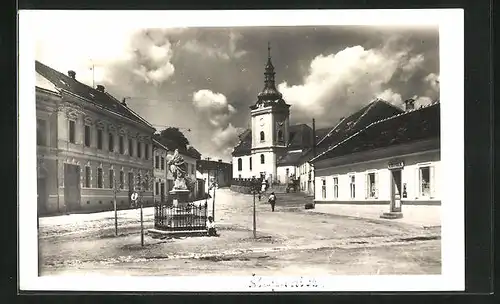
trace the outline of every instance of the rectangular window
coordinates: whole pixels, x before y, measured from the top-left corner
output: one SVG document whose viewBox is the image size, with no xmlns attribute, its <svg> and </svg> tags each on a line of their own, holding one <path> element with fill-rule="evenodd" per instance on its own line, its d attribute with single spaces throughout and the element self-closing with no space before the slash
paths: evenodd
<svg viewBox="0 0 500 304">
<path fill-rule="evenodd" d="M 157 154 L 155 157 L 155 168 L 158 169 L 160 168 L 159 160 L 160 158 Z"/>
<path fill-rule="evenodd" d="M 149 158 L 149 144 L 146 143 L 145 146 L 145 154 L 144 156 L 147 161 Z"/>
<path fill-rule="evenodd" d="M 374 173 L 368 173 L 367 176 L 366 185 L 366 189 L 367 193 L 366 194 L 367 198 L 375 198 L 378 196 L 378 192 L 377 190 L 378 186 L 377 179 L 378 181 L 377 173 L 373 172 Z"/>
<path fill-rule="evenodd" d="M 121 134 L 119 137 L 119 153 L 123 155 L 124 153 L 124 138 Z"/>
<path fill-rule="evenodd" d="M 326 180 L 324 179 L 322 179 L 322 198 L 325 199 L 326 197 Z"/>
<path fill-rule="evenodd" d="M 161 189 L 160 193 L 162 196 L 165 195 L 165 184 L 163 181 L 161 184 Z"/>
<path fill-rule="evenodd" d="M 114 170 L 110 169 L 109 172 L 109 188 L 112 189 L 114 188 Z"/>
<path fill-rule="evenodd" d="M 136 153 L 138 158 L 141 158 L 142 157 L 141 148 L 142 148 L 141 146 L 141 142 L 137 142 L 137 153 Z"/>
<path fill-rule="evenodd" d="M 338 198 L 338 177 L 334 177 L 333 180 L 333 194 L 334 198 Z"/>
<path fill-rule="evenodd" d="M 133 141 L 134 140 L 130 139 L 128 141 L 128 151 L 130 156 L 133 156 Z"/>
<path fill-rule="evenodd" d="M 161 170 L 164 170 L 165 168 L 165 159 L 162 155 L 161 160 Z"/>
<path fill-rule="evenodd" d="M 108 148 L 109 152 L 114 152 L 114 137 L 112 133 L 109 133 L 108 144 Z"/>
<path fill-rule="evenodd" d="M 356 191 L 355 188 L 355 175 L 351 175 L 349 176 L 350 182 L 350 197 L 351 199 L 355 198 Z"/>
<path fill-rule="evenodd" d="M 97 148 L 100 150 L 104 149 L 103 148 L 103 131 L 102 129 L 98 129 L 97 132 Z"/>
<path fill-rule="evenodd" d="M 120 189 L 124 189 L 125 177 L 125 175 L 123 171 L 120 171 Z"/>
<path fill-rule="evenodd" d="M 84 130 L 84 143 L 86 147 L 90 147 L 91 143 L 91 129 L 89 125 L 85 125 Z"/>
<path fill-rule="evenodd" d="M 86 168 L 85 166 L 85 186 L 86 188 L 90 188 L 91 186 L 91 168 L 87 166 Z"/>
<path fill-rule="evenodd" d="M 159 182 L 156 182 L 155 185 L 155 195 L 159 195 Z"/>
<path fill-rule="evenodd" d="M 423 197 L 430 197 L 431 195 L 431 185 L 432 187 L 431 178 L 431 167 L 422 167 L 420 168 L 419 169 L 419 174 L 420 196 Z"/>
<path fill-rule="evenodd" d="M 71 143 L 75 143 L 76 139 L 76 133 L 75 125 L 76 125 L 75 121 L 71 120 L 69 122 L 69 142 Z"/>
<path fill-rule="evenodd" d="M 37 119 L 37 145 L 44 146 L 48 145 L 47 144 L 47 134 L 46 121 L 42 119 Z"/>
<path fill-rule="evenodd" d="M 98 168 L 97 171 L 97 180 L 98 188 L 103 188 L 103 172 L 102 168 Z"/>
</svg>

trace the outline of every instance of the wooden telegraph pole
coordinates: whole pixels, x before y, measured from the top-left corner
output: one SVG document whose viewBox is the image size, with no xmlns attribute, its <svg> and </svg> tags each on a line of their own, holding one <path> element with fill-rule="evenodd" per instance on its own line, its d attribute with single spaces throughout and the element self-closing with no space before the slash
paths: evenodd
<svg viewBox="0 0 500 304">
<path fill-rule="evenodd" d="M 119 188 L 117 182 L 116 177 L 114 177 L 114 203 L 113 201 L 114 208 L 115 226 L 115 236 L 118 236 L 118 230 L 117 213 L 117 193 L 119 190 Z"/>
<path fill-rule="evenodd" d="M 256 238 L 256 199 L 255 195 L 257 190 L 257 180 L 253 176 L 251 183 L 251 187 L 253 195 L 253 237 Z"/>
</svg>

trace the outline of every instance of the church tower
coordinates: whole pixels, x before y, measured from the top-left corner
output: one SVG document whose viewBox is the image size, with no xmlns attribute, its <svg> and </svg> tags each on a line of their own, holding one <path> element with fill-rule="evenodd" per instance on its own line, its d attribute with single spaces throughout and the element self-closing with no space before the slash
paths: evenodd
<svg viewBox="0 0 500 304">
<path fill-rule="evenodd" d="M 268 42 L 268 58 L 264 74 L 265 78 L 263 90 L 258 95 L 258 99 L 254 105 L 250 106 L 251 112 L 252 144 L 252 175 L 257 177 L 263 176 L 270 182 L 275 180 L 277 175 L 277 168 L 276 163 L 278 158 L 285 153 L 289 140 L 289 110 L 290 106 L 283 100 L 282 95 L 276 88 L 274 67 L 271 60 L 271 48 Z"/>
</svg>

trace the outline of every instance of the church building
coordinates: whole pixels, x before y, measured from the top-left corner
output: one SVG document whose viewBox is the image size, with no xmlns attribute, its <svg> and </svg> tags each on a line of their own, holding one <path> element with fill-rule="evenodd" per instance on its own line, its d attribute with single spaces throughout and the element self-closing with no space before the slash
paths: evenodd
<svg viewBox="0 0 500 304">
<path fill-rule="evenodd" d="M 240 141 L 234 149 L 232 154 L 233 158 L 233 177 L 239 179 L 243 179 L 255 177 L 263 177 L 271 183 L 281 180 L 278 172 L 278 168 L 277 164 L 278 160 L 288 152 L 294 150 L 302 151 L 303 147 L 310 147 L 312 144 L 312 131 L 310 127 L 304 124 L 298 125 L 290 125 L 290 105 L 286 103 L 282 95 L 277 89 L 275 83 L 275 74 L 274 67 L 271 60 L 270 47 L 268 45 L 268 59 L 265 69 L 265 78 L 263 90 L 259 93 L 256 103 L 250 106 L 251 124 L 251 129 L 247 130 L 240 135 Z"/>
</svg>

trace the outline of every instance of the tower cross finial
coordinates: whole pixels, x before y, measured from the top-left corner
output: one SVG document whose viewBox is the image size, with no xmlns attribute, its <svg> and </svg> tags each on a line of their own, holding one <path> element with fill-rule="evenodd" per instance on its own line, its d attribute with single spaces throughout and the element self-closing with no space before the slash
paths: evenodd
<svg viewBox="0 0 500 304">
<path fill-rule="evenodd" d="M 270 41 L 268 41 L 268 58 L 271 58 L 271 50 Z"/>
</svg>

